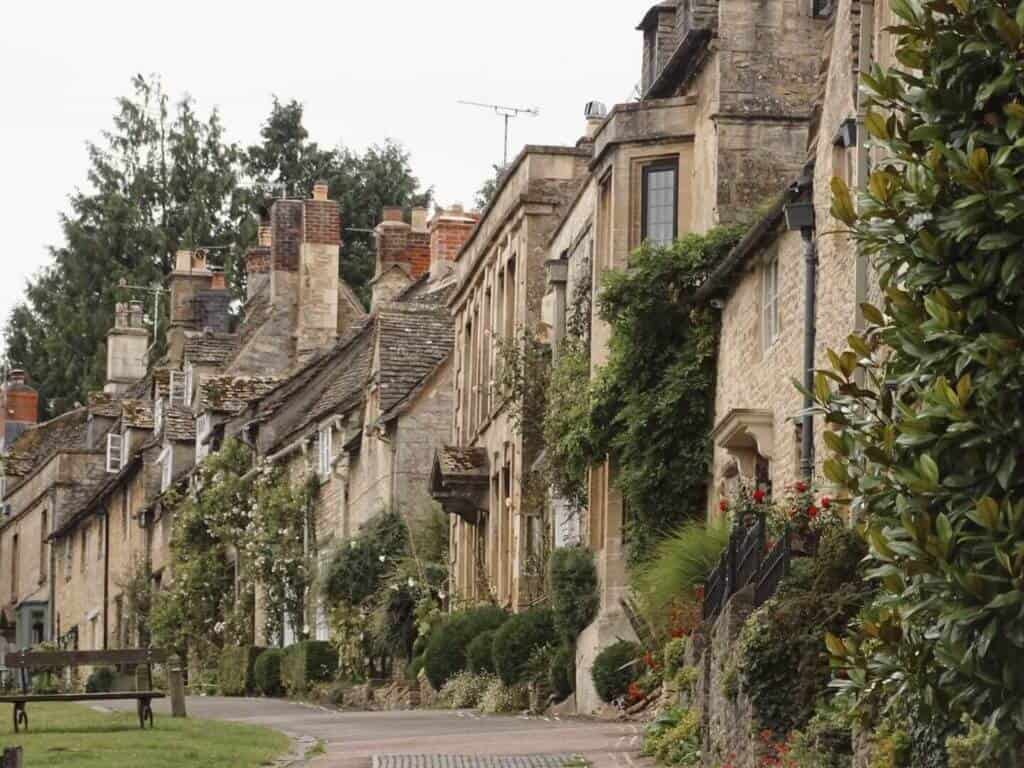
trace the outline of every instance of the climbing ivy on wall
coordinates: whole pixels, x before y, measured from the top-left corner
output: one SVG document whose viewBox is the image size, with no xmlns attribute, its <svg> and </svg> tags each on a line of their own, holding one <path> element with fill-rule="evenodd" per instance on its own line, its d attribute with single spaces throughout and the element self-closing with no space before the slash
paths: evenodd
<svg viewBox="0 0 1024 768">
<path fill-rule="evenodd" d="M 283 468 L 265 463 L 254 466 L 250 450 L 238 441 L 228 441 L 219 452 L 210 456 L 199 466 L 192 489 L 171 491 L 162 498 L 163 514 L 173 514 L 172 559 L 172 586 L 154 596 L 149 623 L 155 642 L 188 652 L 201 660 L 213 659 L 224 645 L 253 645 L 253 616 L 257 583 L 266 596 L 266 604 L 276 609 L 266 611 L 266 636 L 279 639 L 285 617 L 301 632 L 305 624 L 305 600 L 311 578 L 310 556 L 305 543 L 314 541 L 312 506 L 316 486 L 307 480 L 294 483 Z"/>
<path fill-rule="evenodd" d="M 739 227 L 714 229 L 703 235 L 690 234 L 668 247 L 643 247 L 631 256 L 628 269 L 604 274 L 598 300 L 599 316 L 612 327 L 607 364 L 598 371 L 592 386 L 590 420 L 592 460 L 611 455 L 617 468 L 617 482 L 627 506 L 627 534 L 631 561 L 645 559 L 654 543 L 682 520 L 703 514 L 711 451 L 709 433 L 712 426 L 716 351 L 719 333 L 718 313 L 708 305 L 690 301 L 695 289 L 705 281 L 711 269 L 738 243 L 743 231 Z"/>
</svg>

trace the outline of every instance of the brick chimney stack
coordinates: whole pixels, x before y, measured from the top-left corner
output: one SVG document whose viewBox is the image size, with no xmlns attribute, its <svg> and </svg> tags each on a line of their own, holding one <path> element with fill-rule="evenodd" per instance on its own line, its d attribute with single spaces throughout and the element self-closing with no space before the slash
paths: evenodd
<svg viewBox="0 0 1024 768">
<path fill-rule="evenodd" d="M 120 395 L 144 377 L 147 371 L 150 336 L 148 331 L 144 326 L 144 310 L 141 302 L 134 301 L 127 303 L 118 303 L 116 307 L 114 328 L 107 335 L 107 382 L 103 391 L 112 395 Z"/>
<path fill-rule="evenodd" d="M 404 221 L 402 207 L 385 207 L 382 212 L 382 219 L 376 228 L 377 258 L 376 273 L 372 282 L 373 288 L 372 306 L 376 306 L 393 298 L 429 271 L 430 257 L 430 236 L 427 224 L 427 212 L 425 208 L 412 208 L 411 224 Z"/>
<path fill-rule="evenodd" d="M 436 280 L 445 276 L 452 270 L 460 252 L 474 230 L 479 220 L 479 214 L 475 212 L 466 212 L 459 203 L 447 209 L 438 208 L 429 225 L 430 241 L 430 266 L 431 278 Z"/>
<path fill-rule="evenodd" d="M 37 391 L 28 385 L 28 378 L 26 372 L 20 369 L 12 369 L 0 393 L 0 452 L 4 451 L 25 431 L 38 422 L 39 397 Z"/>
<path fill-rule="evenodd" d="M 328 183 L 321 180 L 314 184 L 311 198 L 301 202 L 301 228 L 300 232 L 296 335 L 298 359 L 300 363 L 318 351 L 331 347 L 337 339 L 339 298 L 339 267 L 342 225 L 339 204 L 328 197 Z"/>
</svg>

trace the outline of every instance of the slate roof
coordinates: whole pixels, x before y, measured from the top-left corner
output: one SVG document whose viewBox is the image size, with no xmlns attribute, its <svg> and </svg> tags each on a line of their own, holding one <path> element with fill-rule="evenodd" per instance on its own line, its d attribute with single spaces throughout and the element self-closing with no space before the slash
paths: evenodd
<svg viewBox="0 0 1024 768">
<path fill-rule="evenodd" d="M 239 337 L 235 334 L 215 333 L 204 333 L 188 337 L 185 342 L 184 351 L 185 360 L 197 365 L 224 366 L 236 353 L 240 345 Z"/>
<path fill-rule="evenodd" d="M 179 406 L 166 408 L 164 418 L 164 434 L 167 439 L 178 441 L 196 440 L 196 428 L 195 419 L 191 411 Z"/>
<path fill-rule="evenodd" d="M 380 366 L 379 377 L 381 412 L 387 412 L 400 403 L 450 355 L 454 347 L 454 320 L 443 306 L 416 302 L 393 302 L 381 306 L 377 319 Z"/>
<path fill-rule="evenodd" d="M 4 461 L 6 474 L 13 476 L 26 476 L 59 450 L 86 450 L 88 407 L 81 407 L 56 418 L 33 427 L 23 432 L 10 448 Z"/>
<path fill-rule="evenodd" d="M 204 377 L 201 382 L 199 390 L 198 405 L 199 412 L 209 409 L 214 411 L 233 414 L 241 412 L 250 402 L 257 400 L 275 389 L 282 380 L 275 377 L 238 377 L 226 376 Z"/>
</svg>

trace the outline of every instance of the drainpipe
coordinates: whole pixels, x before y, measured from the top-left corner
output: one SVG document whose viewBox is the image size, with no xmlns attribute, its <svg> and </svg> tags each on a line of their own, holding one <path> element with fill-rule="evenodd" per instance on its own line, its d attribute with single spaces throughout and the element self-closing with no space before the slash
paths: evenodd
<svg viewBox="0 0 1024 768">
<path fill-rule="evenodd" d="M 805 277 L 804 290 L 804 329 L 803 384 L 808 393 L 813 391 L 814 379 L 816 331 L 816 309 L 817 253 L 815 234 L 815 219 L 813 197 L 813 169 L 809 169 L 804 178 L 789 188 L 790 201 L 783 205 L 787 229 L 791 231 L 799 230 L 804 244 Z M 814 469 L 813 418 L 811 411 L 814 399 L 808 394 L 804 395 L 804 410 L 801 420 L 802 427 L 800 468 L 802 476 L 808 480 L 812 478 Z"/>
<path fill-rule="evenodd" d="M 813 391 L 814 380 L 816 330 L 816 308 L 817 252 L 814 225 L 800 229 L 804 243 L 805 279 L 804 353 L 803 357 L 804 377 L 804 385 L 808 393 Z M 809 394 L 804 394 L 804 411 L 802 419 L 801 460 L 801 473 L 808 480 L 812 479 L 814 467 L 814 450 L 813 417 L 810 410 L 813 406 L 813 401 Z"/>
<path fill-rule="evenodd" d="M 855 89 L 855 101 L 857 106 L 855 156 L 855 188 L 860 191 L 866 188 L 870 170 L 870 154 L 865 140 L 867 135 L 864 125 L 867 112 L 866 100 L 859 87 Z M 869 71 L 874 58 L 874 29 L 875 9 L 874 0 L 861 0 L 860 21 L 860 35 L 858 53 L 858 73 L 864 73 Z M 858 246 L 855 255 L 855 291 L 854 326 L 856 330 L 862 330 L 866 324 L 860 305 L 867 301 L 869 274 L 868 258 Z"/>
<path fill-rule="evenodd" d="M 104 529 L 104 572 L 103 595 L 103 649 L 108 651 L 108 630 L 109 618 L 108 614 L 109 606 L 109 590 L 110 534 L 110 521 L 109 514 L 105 513 L 102 518 Z"/>
</svg>

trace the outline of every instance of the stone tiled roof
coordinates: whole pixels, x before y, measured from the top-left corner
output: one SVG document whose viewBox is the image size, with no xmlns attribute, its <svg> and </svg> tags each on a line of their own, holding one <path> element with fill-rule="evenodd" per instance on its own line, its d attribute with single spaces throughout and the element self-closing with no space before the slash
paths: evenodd
<svg viewBox="0 0 1024 768">
<path fill-rule="evenodd" d="M 109 418 L 118 418 L 121 414 L 121 404 L 120 399 L 113 395 L 103 392 L 94 392 L 89 394 L 88 403 L 88 411 L 90 415 Z"/>
<path fill-rule="evenodd" d="M 196 429 L 195 418 L 190 410 L 178 406 L 174 406 L 166 409 L 164 419 L 164 434 L 167 439 L 178 441 L 196 440 Z"/>
<path fill-rule="evenodd" d="M 481 447 L 468 448 L 455 446 L 444 446 L 437 451 L 437 460 L 441 471 L 448 476 L 488 476 L 488 463 L 486 449 Z"/>
<path fill-rule="evenodd" d="M 86 450 L 88 408 L 82 407 L 71 411 L 59 417 L 26 430 L 12 445 L 4 461 L 6 474 L 13 476 L 26 476 L 59 450 Z"/>
<path fill-rule="evenodd" d="M 199 390 L 198 409 L 201 412 L 207 409 L 219 412 L 234 414 L 243 410 L 249 403 L 259 399 L 273 390 L 280 384 L 281 379 L 274 377 L 247 377 L 217 376 L 202 379 Z"/>
<path fill-rule="evenodd" d="M 387 412 L 400 403 L 450 355 L 454 346 L 454 321 L 443 306 L 416 302 L 394 302 L 382 305 L 378 313 L 378 323 L 380 407 L 382 412 Z"/>
<path fill-rule="evenodd" d="M 185 340 L 184 353 L 185 360 L 194 364 L 201 365 L 223 366 L 233 357 L 240 345 L 239 337 L 235 334 L 214 333 L 210 332 L 191 336 Z"/>
<path fill-rule="evenodd" d="M 122 413 L 122 424 L 128 427 L 142 429 L 154 429 L 154 402 L 151 400 L 126 399 L 121 401 Z"/>
</svg>

